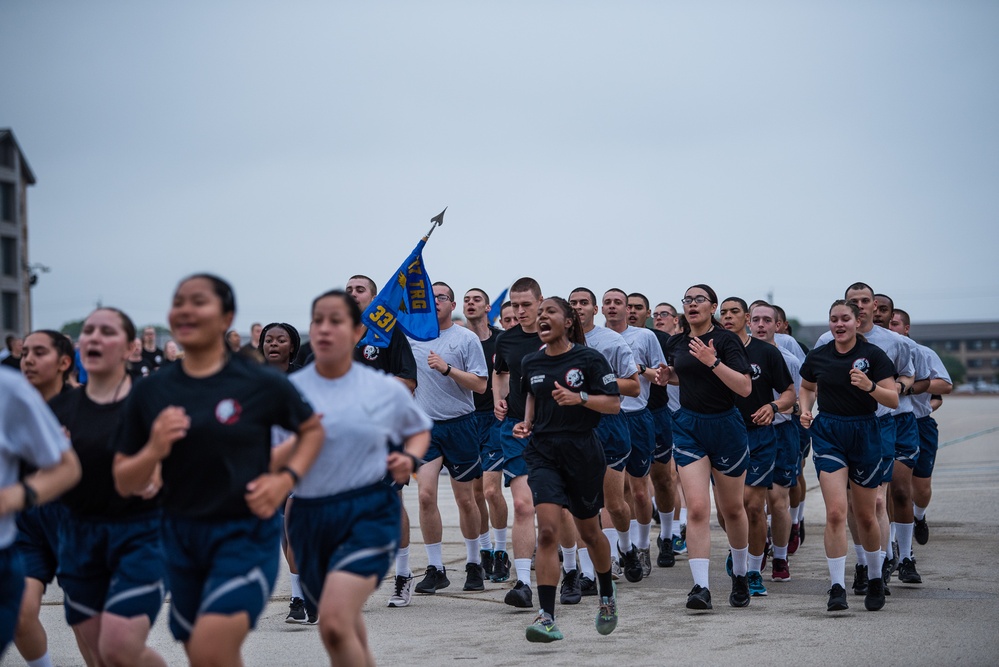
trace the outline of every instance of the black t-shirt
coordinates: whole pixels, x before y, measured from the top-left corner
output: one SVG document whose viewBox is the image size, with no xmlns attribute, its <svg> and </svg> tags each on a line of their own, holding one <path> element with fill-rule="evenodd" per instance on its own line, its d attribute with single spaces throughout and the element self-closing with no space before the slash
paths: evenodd
<svg viewBox="0 0 999 667">
<path fill-rule="evenodd" d="M 360 345 L 355 348 L 353 357 L 355 361 L 402 379 L 417 381 L 417 368 L 410 344 L 400 329 L 393 329 L 389 345 L 385 348 L 380 348 L 370 345 Z"/>
<path fill-rule="evenodd" d="M 525 333 L 520 325 L 516 325 L 498 335 L 495 345 L 494 370 L 499 373 L 509 373 L 509 393 L 506 398 L 508 409 L 507 417 L 520 421 L 524 419 L 526 401 L 522 383 L 522 362 L 526 356 L 539 350 L 543 346 L 537 333 Z"/>
<path fill-rule="evenodd" d="M 150 376 L 158 367 L 151 364 L 144 355 L 140 361 L 129 361 L 127 364 L 127 372 L 132 377 L 133 381 L 142 378 Z"/>
<path fill-rule="evenodd" d="M 80 387 L 69 392 L 62 393 L 52 399 L 50 405 L 61 424 L 69 431 L 72 445 L 81 463 L 82 477 L 80 482 L 62 496 L 61 502 L 78 515 L 114 519 L 143 514 L 155 510 L 159 504 L 156 499 L 145 500 L 134 496 L 123 498 L 116 492 L 112 471 L 115 451 L 113 437 L 118 427 L 125 399 L 109 404 L 97 404 L 87 397 L 84 387 Z"/>
<path fill-rule="evenodd" d="M 650 393 L 647 408 L 654 411 L 665 407 L 668 403 L 668 393 L 666 387 L 653 383 L 650 384 Z M 664 357 L 667 357 L 667 346 L 670 336 L 661 331 L 654 329 L 650 329 L 656 336 L 663 351 Z"/>
<path fill-rule="evenodd" d="M 759 428 L 752 420 L 752 415 L 763 406 L 774 401 L 773 392 L 781 393 L 794 383 L 781 352 L 773 345 L 751 337 L 749 343 L 745 348 L 750 362 L 752 386 L 750 395 L 744 398 L 736 394 L 734 396 L 736 406 L 744 418 L 747 428 Z"/>
<path fill-rule="evenodd" d="M 875 383 L 895 375 L 895 366 L 883 350 L 873 344 L 858 340 L 855 346 L 845 354 L 837 353 L 834 341 L 816 348 L 809 352 L 801 368 L 801 379 L 817 384 L 817 398 L 822 412 L 843 416 L 858 416 L 876 413 L 878 402 L 864 387 L 858 389 L 850 383 L 850 369 L 859 368 Z"/>
<path fill-rule="evenodd" d="M 679 379 L 680 399 L 681 408 L 705 414 L 718 414 L 734 407 L 734 394 L 714 372 L 690 353 L 689 348 L 690 338 L 687 334 L 681 333 L 670 337 L 665 351 L 668 365 L 672 366 Z M 716 353 L 722 363 L 739 373 L 750 374 L 749 360 L 741 341 L 736 334 L 716 326 L 699 338 L 706 346 L 713 340 Z"/>
<path fill-rule="evenodd" d="M 583 391 L 595 395 L 619 395 L 617 379 L 609 364 L 602 354 L 584 345 L 575 344 L 568 352 L 551 357 L 542 350 L 532 353 L 522 360 L 523 379 L 521 388 L 525 393 L 530 392 L 535 398 L 533 435 L 576 435 L 589 433 L 598 425 L 601 414 L 582 405 L 559 406 L 552 396 L 556 382 L 563 387 L 577 393 Z"/>
<path fill-rule="evenodd" d="M 503 330 L 493 327 L 489 327 L 490 335 L 488 339 L 481 342 L 487 365 L 488 374 L 487 377 L 487 389 L 483 394 L 473 393 L 473 399 L 476 411 L 492 411 L 494 408 L 494 401 L 492 393 L 492 374 L 494 366 L 496 341 Z"/>
<path fill-rule="evenodd" d="M 314 411 L 283 374 L 234 354 L 221 371 L 207 378 L 191 378 L 179 363 L 168 366 L 135 387 L 126 404 L 115 442 L 117 450 L 130 455 L 137 453 L 148 441 L 153 420 L 168 406 L 183 407 L 192 423 L 186 437 L 174 443 L 170 454 L 162 463 L 164 509 L 171 514 L 193 518 L 232 519 L 252 516 L 244 498 L 247 483 L 268 471 L 271 457 L 271 428 L 276 425 L 295 433 Z"/>
<path fill-rule="evenodd" d="M 4 358 L 5 359 L 0 360 L 0 364 L 7 366 L 16 370 L 20 372 L 21 357 L 13 357 L 12 355 Z"/>
<path fill-rule="evenodd" d="M 147 351 L 143 346 L 141 354 L 143 361 L 153 370 L 157 369 L 164 363 L 165 355 L 161 349 L 157 348 L 152 351 Z"/>
</svg>

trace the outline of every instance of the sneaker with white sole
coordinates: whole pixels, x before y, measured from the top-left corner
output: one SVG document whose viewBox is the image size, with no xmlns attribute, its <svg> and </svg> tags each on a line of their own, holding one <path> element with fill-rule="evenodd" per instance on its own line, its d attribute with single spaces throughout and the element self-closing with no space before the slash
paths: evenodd
<svg viewBox="0 0 999 667">
<path fill-rule="evenodd" d="M 391 608 L 396 608 L 409 606 L 411 602 L 414 583 L 413 576 L 408 576 L 396 575 L 394 590 L 388 601 L 387 606 Z"/>
</svg>

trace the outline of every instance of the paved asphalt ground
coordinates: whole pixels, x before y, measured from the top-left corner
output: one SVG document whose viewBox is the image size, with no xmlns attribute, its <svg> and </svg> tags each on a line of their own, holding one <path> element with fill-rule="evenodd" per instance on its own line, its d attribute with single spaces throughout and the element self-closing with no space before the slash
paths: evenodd
<svg viewBox="0 0 999 667">
<path fill-rule="evenodd" d="M 383 583 L 366 605 L 365 614 L 374 655 L 382 665 L 598 665 L 733 664 L 850 665 L 873 664 L 942 665 L 999 665 L 999 520 L 999 398 L 949 397 L 938 414 L 942 444 L 934 478 L 934 497 L 929 512 L 930 542 L 915 549 L 924 584 L 910 587 L 892 580 L 892 594 L 882 612 L 865 612 L 862 598 L 850 595 L 850 611 L 834 615 L 826 614 L 827 571 L 822 543 L 824 508 L 811 463 L 807 467 L 806 542 L 790 560 L 791 581 L 776 584 L 764 575 L 770 596 L 754 599 L 747 609 L 735 609 L 726 604 L 730 584 L 724 572 L 724 534 L 713 524 L 711 574 L 715 610 L 710 615 L 688 616 L 683 605 L 692 582 L 685 556 L 671 569 L 657 569 L 639 584 L 619 583 L 620 626 L 606 638 L 594 631 L 595 597 L 557 610 L 558 622 L 567 639 L 551 645 L 527 643 L 523 629 L 533 620 L 533 612 L 503 605 L 507 584 L 489 584 L 483 593 L 462 593 L 464 549 L 447 480 L 441 484 L 446 566 L 453 571 L 451 587 L 432 596 L 418 596 L 409 608 L 387 609 L 388 585 Z M 272 600 L 243 649 L 246 664 L 252 666 L 328 665 L 316 628 L 285 624 L 290 589 L 286 575 L 281 575 Z M 83 665 L 63 616 L 60 591 L 53 585 L 42 608 L 42 620 L 49 633 L 51 654 L 56 665 Z M 148 641 L 172 665 L 186 664 L 183 648 L 170 637 L 163 609 Z M 413 570 L 422 571 L 426 559 L 417 527 L 413 526 Z M 13 645 L 0 665 L 24 665 Z M 415 490 L 407 490 L 406 500 L 411 516 L 417 517 Z M 852 579 L 853 551 L 848 556 L 847 585 Z"/>
</svg>

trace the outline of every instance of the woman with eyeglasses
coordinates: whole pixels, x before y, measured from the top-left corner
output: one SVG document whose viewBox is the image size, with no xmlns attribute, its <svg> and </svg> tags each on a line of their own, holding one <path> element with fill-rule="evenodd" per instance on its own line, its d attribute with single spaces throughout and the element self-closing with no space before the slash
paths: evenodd
<svg viewBox="0 0 999 667">
<path fill-rule="evenodd" d="M 826 509 L 825 547 L 831 582 L 827 611 L 840 611 L 848 608 L 845 585 L 847 490 L 849 484 L 853 510 L 869 573 L 881 572 L 884 555 L 875 507 L 879 486 L 882 480 L 882 436 L 876 413 L 879 404 L 894 409 L 899 404 L 895 380 L 895 365 L 881 348 L 866 341 L 858 331 L 859 307 L 850 302 L 838 299 L 829 310 L 829 326 L 834 340 L 809 352 L 801 369 L 801 425 L 811 433 L 814 462 Z M 871 575 L 865 600 L 866 610 L 880 610 L 885 604 L 884 579 Z M 813 406 L 820 396 L 822 412 L 813 417 Z"/>
<path fill-rule="evenodd" d="M 750 364 L 742 342 L 737 335 L 725 330 L 713 316 L 718 304 L 716 293 L 707 285 L 699 284 L 688 288 L 682 301 L 684 309 L 683 330 L 669 339 L 666 351 L 668 367 L 663 374 L 670 383 L 679 384 L 680 409 L 674 414 L 674 454 L 687 505 L 688 517 L 686 542 L 694 585 L 688 596 L 686 607 L 692 610 L 712 609 L 709 582 L 711 480 L 715 483 L 718 508 L 725 521 L 726 532 L 733 557 L 733 582 L 729 602 L 734 607 L 746 607 L 750 601 L 747 578 L 748 550 L 748 521 L 744 506 L 744 484 L 749 458 L 748 440 L 745 425 L 735 405 L 734 395 L 748 396 L 751 391 Z"/>
</svg>

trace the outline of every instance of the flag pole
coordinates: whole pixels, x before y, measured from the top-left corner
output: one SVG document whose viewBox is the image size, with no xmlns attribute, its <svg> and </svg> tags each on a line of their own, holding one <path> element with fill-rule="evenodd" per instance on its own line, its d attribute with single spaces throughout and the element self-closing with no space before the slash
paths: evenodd
<svg viewBox="0 0 999 667">
<path fill-rule="evenodd" d="M 423 241 L 426 242 L 429 238 L 435 229 L 443 224 L 443 220 L 447 207 L 439 214 L 431 219 L 432 225 L 430 229 L 423 238 Z"/>
</svg>

